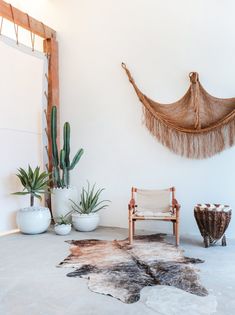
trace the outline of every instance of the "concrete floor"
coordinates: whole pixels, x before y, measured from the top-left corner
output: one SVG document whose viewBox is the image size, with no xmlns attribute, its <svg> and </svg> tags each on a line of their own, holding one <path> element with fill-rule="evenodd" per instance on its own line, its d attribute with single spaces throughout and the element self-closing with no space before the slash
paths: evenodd
<svg viewBox="0 0 235 315">
<path fill-rule="evenodd" d="M 204 264 L 199 265 L 201 281 L 210 293 L 208 297 L 198 297 L 172 287 L 157 286 L 144 288 L 141 293 L 141 299 L 136 304 L 125 304 L 111 297 L 90 292 L 85 279 L 71 278 L 66 277 L 67 268 L 56 268 L 57 264 L 63 260 L 69 253 L 69 245 L 63 240 L 92 238 L 107 239 L 121 239 L 127 237 L 127 230 L 115 228 L 100 228 L 93 232 L 87 233 L 73 232 L 67 236 L 58 236 L 51 232 L 33 236 L 16 234 L 0 237 L 0 315 L 7 315 L 111 315 L 150 315 L 154 314 L 161 315 L 207 315 L 211 314 L 226 315 L 235 315 L 235 240 L 228 240 L 228 247 L 215 246 L 207 249 L 203 248 L 201 237 L 182 237 L 181 245 L 185 250 L 185 255 L 206 260 Z"/>
</svg>

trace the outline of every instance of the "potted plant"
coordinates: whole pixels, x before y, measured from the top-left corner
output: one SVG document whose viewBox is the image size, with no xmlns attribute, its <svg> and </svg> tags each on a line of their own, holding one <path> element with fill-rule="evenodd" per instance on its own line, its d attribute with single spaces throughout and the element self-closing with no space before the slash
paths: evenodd
<svg viewBox="0 0 235 315">
<path fill-rule="evenodd" d="M 54 227 L 55 233 L 59 235 L 66 235 L 70 233 L 71 231 L 71 219 L 66 214 L 65 216 L 61 215 L 58 219 L 58 220 Z"/>
<path fill-rule="evenodd" d="M 63 130 L 63 147 L 60 151 L 60 155 L 58 152 L 57 141 L 57 107 L 53 105 L 51 115 L 51 128 L 52 150 L 52 180 L 53 184 L 52 195 L 52 211 L 53 217 L 56 223 L 61 215 L 65 215 L 71 211 L 71 205 L 68 199 L 77 199 L 78 195 L 76 187 L 70 187 L 70 171 L 74 169 L 84 152 L 83 148 L 78 151 L 70 163 L 70 125 L 67 121 L 64 125 Z"/>
<path fill-rule="evenodd" d="M 49 184 L 49 175 L 46 171 L 40 172 L 40 167 L 37 166 L 34 171 L 29 165 L 27 170 L 23 170 L 25 169 L 19 167 L 17 176 L 20 180 L 23 187 L 23 191 L 14 193 L 16 195 L 30 195 L 30 206 L 19 210 L 16 217 L 18 227 L 22 233 L 29 234 L 38 234 L 46 231 L 50 225 L 51 219 L 51 215 L 49 209 L 45 207 L 39 206 L 35 206 L 34 203 L 35 198 L 41 199 L 41 195 L 48 192 Z"/>
<path fill-rule="evenodd" d="M 103 203 L 111 201 L 107 200 L 100 200 L 100 196 L 104 188 L 95 191 L 95 184 L 91 187 L 88 181 L 88 187 L 86 190 L 83 186 L 81 194 L 81 200 L 79 204 L 72 200 L 71 199 L 72 205 L 72 222 L 75 229 L 79 231 L 84 231 L 86 232 L 95 230 L 97 228 L 99 221 L 99 216 L 98 212 L 101 210 L 106 208 L 109 205 Z"/>
</svg>

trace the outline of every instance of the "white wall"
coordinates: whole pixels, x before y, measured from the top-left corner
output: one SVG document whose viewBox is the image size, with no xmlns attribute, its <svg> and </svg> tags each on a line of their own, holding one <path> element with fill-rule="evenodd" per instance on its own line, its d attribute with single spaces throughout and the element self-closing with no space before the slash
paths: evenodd
<svg viewBox="0 0 235 315">
<path fill-rule="evenodd" d="M 36 57 L 36 52 L 32 55 L 29 51 L 21 46 L 21 50 L 11 41 L 4 38 L 0 37 L 0 67 L 1 71 L 0 82 L 1 99 L 0 106 L 0 143 L 1 147 L 0 162 L 0 233 L 16 228 L 15 215 L 18 209 L 29 205 L 29 197 L 12 196 L 12 192 L 21 191 L 22 187 L 19 180 L 15 175 L 19 167 L 27 168 L 29 163 L 33 168 L 37 165 L 43 166 L 42 120 L 43 118 L 43 85 L 44 65 L 44 57 Z"/>
<path fill-rule="evenodd" d="M 124 60 L 132 71 L 138 85 L 147 95 L 161 102 L 170 102 L 182 96 L 188 86 L 188 72 L 198 70 L 202 84 L 211 94 L 221 97 L 230 97 L 235 95 L 235 21 L 234 17 L 235 5 L 234 0 L 180 0 L 176 1 L 170 0 L 73 0 L 67 1 L 57 0 L 43 0 L 39 11 L 30 1 L 17 1 L 25 10 L 56 28 L 60 44 L 61 106 L 61 121 L 71 121 L 73 152 L 82 145 L 86 151 L 78 167 L 72 174 L 72 180 L 80 189 L 87 179 L 106 189 L 105 196 L 113 201 L 110 208 L 102 213 L 102 225 L 127 226 L 127 205 L 131 185 L 148 188 L 157 188 L 175 185 L 177 189 L 177 196 L 182 206 L 182 233 L 197 233 L 197 229 L 193 216 L 193 205 L 198 202 L 215 202 L 228 203 L 235 209 L 234 165 L 235 147 L 207 160 L 196 161 L 177 156 L 161 145 L 153 138 L 141 123 L 141 106 L 120 65 Z M 229 228 L 229 235 L 234 237 L 235 218 Z M 163 224 L 160 230 L 168 232 L 169 226 Z"/>
</svg>

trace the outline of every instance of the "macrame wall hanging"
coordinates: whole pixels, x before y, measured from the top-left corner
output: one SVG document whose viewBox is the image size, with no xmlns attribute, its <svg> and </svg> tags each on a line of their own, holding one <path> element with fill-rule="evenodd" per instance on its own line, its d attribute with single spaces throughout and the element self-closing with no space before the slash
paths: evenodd
<svg viewBox="0 0 235 315">
<path fill-rule="evenodd" d="M 150 99 L 140 91 L 132 77 L 130 72 L 123 62 L 122 66 L 125 70 L 130 82 L 133 86 L 137 95 L 142 103 L 143 107 L 145 125 L 154 136 L 164 145 L 177 154 L 190 158 L 201 159 L 210 157 L 234 145 L 235 141 L 235 98 L 222 99 L 211 96 L 205 90 L 200 83 L 198 73 L 192 71 L 189 75 L 190 79 L 190 86 L 187 92 L 179 101 L 169 104 L 161 104 Z"/>
</svg>

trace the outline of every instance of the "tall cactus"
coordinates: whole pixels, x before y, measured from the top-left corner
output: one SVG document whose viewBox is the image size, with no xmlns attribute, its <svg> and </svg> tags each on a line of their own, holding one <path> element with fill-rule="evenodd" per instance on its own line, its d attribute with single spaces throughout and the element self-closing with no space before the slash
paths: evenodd
<svg viewBox="0 0 235 315">
<path fill-rule="evenodd" d="M 52 149 L 52 176 L 54 187 L 59 188 L 68 188 L 70 184 L 70 171 L 76 166 L 84 152 L 84 149 L 79 149 L 70 164 L 70 125 L 67 121 L 64 125 L 63 130 L 63 149 L 60 150 L 60 154 L 58 154 L 57 139 L 57 107 L 53 105 L 51 115 L 51 127 Z"/>
</svg>

